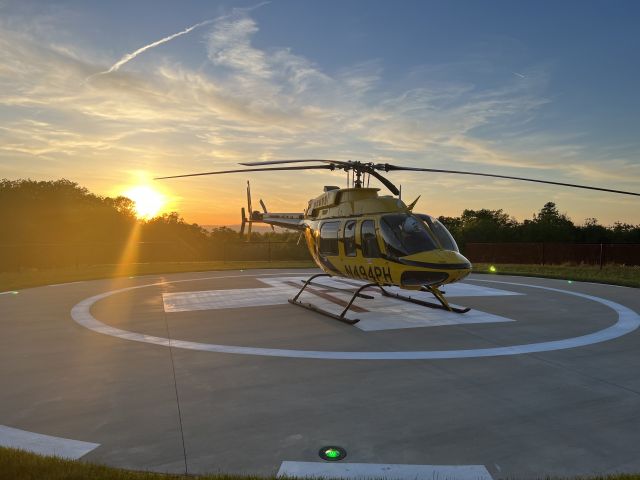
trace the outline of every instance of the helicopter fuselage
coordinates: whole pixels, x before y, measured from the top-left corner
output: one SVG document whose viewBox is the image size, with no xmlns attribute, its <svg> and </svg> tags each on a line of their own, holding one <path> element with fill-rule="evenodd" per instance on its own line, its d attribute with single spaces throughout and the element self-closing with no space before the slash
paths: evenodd
<svg viewBox="0 0 640 480">
<path fill-rule="evenodd" d="M 471 272 L 472 267 L 469 261 L 459 253 L 454 240 L 444 226 L 433 217 L 414 214 L 402 200 L 391 196 L 378 196 L 378 188 L 352 188 L 346 189 L 332 188 L 310 201 L 304 216 L 305 236 L 307 245 L 316 264 L 328 274 L 351 278 L 384 285 L 395 285 L 407 289 L 420 289 L 425 286 L 437 286 L 459 281 Z"/>
</svg>

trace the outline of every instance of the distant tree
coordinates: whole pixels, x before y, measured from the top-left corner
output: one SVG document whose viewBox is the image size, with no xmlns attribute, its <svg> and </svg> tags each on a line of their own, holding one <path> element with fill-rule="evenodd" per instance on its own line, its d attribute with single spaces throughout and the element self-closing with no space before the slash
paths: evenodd
<svg viewBox="0 0 640 480">
<path fill-rule="evenodd" d="M 573 242 L 576 238 L 576 229 L 573 223 L 566 214 L 561 214 L 554 202 L 547 202 L 542 208 L 538 214 L 534 214 L 533 220 L 525 220 L 521 228 L 522 233 L 521 238 L 525 238 L 529 241 L 538 242 Z"/>
<path fill-rule="evenodd" d="M 640 243 L 640 224 L 635 226 L 625 223 L 615 222 L 611 229 L 611 241 L 614 243 Z"/>
<path fill-rule="evenodd" d="M 517 225 L 517 221 L 511 217 L 501 209 L 497 210 L 482 209 L 478 210 L 465 209 L 460 218 L 460 224 L 459 231 L 464 242 L 496 242 L 513 240 L 515 231 L 514 229 Z"/>
<path fill-rule="evenodd" d="M 100 197 L 90 193 L 87 189 L 65 179 L 55 181 L 11 180 L 0 180 L 0 217 L 3 227 L 0 231 L 0 241 L 22 243 L 50 242 L 54 243 L 119 241 L 126 237 L 135 220 L 131 210 L 130 200 L 121 197 L 114 199 Z"/>
<path fill-rule="evenodd" d="M 566 214 L 561 214 L 558 209 L 554 202 L 547 202 L 542 208 L 538 214 L 534 214 L 534 222 L 560 226 L 573 225 L 573 224 Z"/>
<path fill-rule="evenodd" d="M 225 226 L 213 228 L 210 232 L 211 239 L 216 242 L 231 242 L 239 240 L 239 233 L 232 229 Z"/>
<path fill-rule="evenodd" d="M 149 258 L 169 260 L 196 260 L 205 258 L 211 247 L 210 236 L 206 229 L 196 224 L 188 224 L 176 211 L 160 215 L 141 223 L 139 240 L 141 244 L 141 249 L 145 249 Z"/>
<path fill-rule="evenodd" d="M 577 231 L 576 233 L 577 241 L 581 243 L 607 243 L 611 241 L 612 236 L 612 231 L 599 224 L 596 218 L 591 217 L 586 219 L 583 225 L 575 227 Z"/>
<path fill-rule="evenodd" d="M 135 202 L 132 200 L 124 196 L 119 196 L 115 198 L 106 197 L 104 200 L 106 204 L 114 208 L 118 213 L 123 214 L 130 218 L 135 218 Z"/>
</svg>

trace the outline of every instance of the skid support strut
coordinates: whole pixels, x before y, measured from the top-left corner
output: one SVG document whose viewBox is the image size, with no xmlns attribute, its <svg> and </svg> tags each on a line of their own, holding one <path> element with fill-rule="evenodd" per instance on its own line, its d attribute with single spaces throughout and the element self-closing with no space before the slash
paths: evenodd
<svg viewBox="0 0 640 480">
<path fill-rule="evenodd" d="M 381 292 L 384 296 L 412 303 L 430 308 L 441 309 L 456 313 L 467 313 L 471 308 L 459 308 L 451 306 L 438 288 L 433 286 L 425 286 L 421 290 L 432 293 L 439 302 L 438 304 L 406 296 L 386 290 L 383 286 L 376 283 L 368 283 L 361 286 L 356 291 L 346 290 L 341 288 L 314 283 L 313 280 L 320 277 L 331 277 L 331 275 L 324 273 L 314 275 L 304 282 L 304 284 L 297 294 L 292 298 L 288 300 L 290 303 L 324 315 L 330 317 L 347 324 L 353 325 L 360 321 L 359 319 L 349 319 L 345 316 L 352 306 L 356 298 L 374 299 L 371 295 L 364 294 L 362 291 L 368 288 L 374 287 L 379 288 Z M 300 296 L 308 286 L 316 286 L 329 289 L 353 294 L 349 302 L 339 315 L 328 311 L 309 303 L 298 300 Z"/>
<path fill-rule="evenodd" d="M 459 308 L 451 306 L 446 299 L 441 291 L 436 287 L 430 286 L 422 288 L 422 291 L 427 291 L 433 294 L 434 296 L 440 303 L 438 304 L 401 295 L 397 293 L 388 291 L 381 286 L 379 286 L 380 289 L 385 296 L 398 299 L 423 306 L 430 308 L 441 309 L 456 313 L 467 313 L 471 308 Z"/>
<path fill-rule="evenodd" d="M 292 298 L 288 300 L 291 303 L 322 314 L 330 317 L 347 324 L 353 325 L 360 321 L 359 319 L 350 319 L 346 318 L 346 315 L 356 298 L 374 299 L 372 296 L 361 293 L 364 289 L 372 287 L 379 286 L 375 283 L 368 283 L 358 288 L 353 294 L 347 305 L 339 315 L 320 308 L 310 303 L 301 302 L 298 299 L 304 290 L 310 285 L 314 285 L 335 290 L 351 293 L 353 292 L 334 287 L 326 286 L 319 284 L 315 284 L 311 281 L 319 277 L 332 277 L 328 274 L 316 274 L 308 279 L 298 293 Z"/>
</svg>

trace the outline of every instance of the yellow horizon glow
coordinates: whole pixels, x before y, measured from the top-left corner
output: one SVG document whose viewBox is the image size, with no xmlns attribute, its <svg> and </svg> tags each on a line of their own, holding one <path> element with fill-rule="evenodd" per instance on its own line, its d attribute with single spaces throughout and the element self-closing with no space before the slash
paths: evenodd
<svg viewBox="0 0 640 480">
<path fill-rule="evenodd" d="M 167 198 L 160 192 L 146 185 L 140 185 L 127 189 L 123 195 L 134 202 L 134 208 L 136 217 L 140 219 L 147 220 L 152 218 L 162 213 L 163 212 L 163 208 L 167 203 Z"/>
</svg>

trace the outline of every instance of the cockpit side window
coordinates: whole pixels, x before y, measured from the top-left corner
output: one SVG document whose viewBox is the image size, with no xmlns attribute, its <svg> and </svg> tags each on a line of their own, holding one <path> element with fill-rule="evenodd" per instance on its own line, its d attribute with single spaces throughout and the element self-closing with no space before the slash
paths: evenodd
<svg viewBox="0 0 640 480">
<path fill-rule="evenodd" d="M 380 252 L 379 247 L 377 241 L 375 229 L 375 224 L 373 220 L 364 220 L 361 225 L 361 237 L 362 251 L 363 257 L 368 258 L 375 258 L 380 256 Z"/>
<path fill-rule="evenodd" d="M 382 216 L 381 223 L 381 230 L 388 256 L 400 257 L 431 250 L 437 249 L 438 247 L 421 221 L 413 215 L 405 214 L 391 214 Z"/>
</svg>

